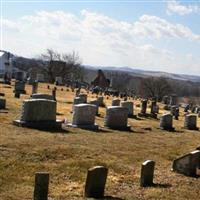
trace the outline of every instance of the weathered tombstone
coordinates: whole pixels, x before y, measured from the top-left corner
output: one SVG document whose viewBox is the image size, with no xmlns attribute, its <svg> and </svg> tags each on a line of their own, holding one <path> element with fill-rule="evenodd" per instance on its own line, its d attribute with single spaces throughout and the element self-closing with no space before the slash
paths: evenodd
<svg viewBox="0 0 200 200">
<path fill-rule="evenodd" d="M 109 170 L 105 167 L 101 166 L 98 166 L 91 168 L 88 170 L 85 187 L 85 197 L 88 198 L 102 198 L 104 197 L 104 193 L 105 187 L 108 171 Z"/>
<path fill-rule="evenodd" d="M 120 106 L 120 99 L 113 99 L 112 102 L 112 106 Z"/>
<path fill-rule="evenodd" d="M 166 130 L 173 131 L 174 130 L 173 125 L 173 116 L 170 114 L 166 114 L 162 115 L 162 116 L 160 120 L 160 128 Z"/>
<path fill-rule="evenodd" d="M 34 83 L 33 81 L 32 88 L 32 94 L 34 94 L 38 92 L 38 82 L 36 80 Z"/>
<path fill-rule="evenodd" d="M 187 176 L 196 177 L 197 175 L 197 173 L 196 172 L 199 167 L 200 161 L 200 151 L 198 150 L 191 152 L 190 153 L 180 157 L 174 160 L 173 163 L 172 170 L 181 174 L 183 174 Z"/>
<path fill-rule="evenodd" d="M 104 97 L 103 96 L 99 96 L 97 99 L 99 103 L 99 106 L 104 106 Z"/>
<path fill-rule="evenodd" d="M 122 101 L 121 104 L 121 106 L 127 108 L 128 110 L 128 116 L 131 117 L 133 116 L 133 102 L 126 101 Z"/>
<path fill-rule="evenodd" d="M 198 113 L 198 118 L 200 118 L 200 110 Z"/>
<path fill-rule="evenodd" d="M 142 187 L 152 186 L 153 185 L 153 181 L 154 173 L 155 162 L 151 160 L 148 160 L 142 163 L 141 171 L 140 184 L 141 188 Z"/>
<path fill-rule="evenodd" d="M 38 172 L 36 173 L 35 174 L 35 181 L 34 194 L 33 199 L 36 200 L 48 200 L 48 194 L 49 178 L 49 173 L 45 172 Z"/>
<path fill-rule="evenodd" d="M 69 124 L 69 126 L 81 128 L 85 129 L 94 130 L 98 130 L 98 125 L 95 124 L 96 107 L 95 105 L 87 104 L 77 104 L 79 105 L 74 105 L 73 112 L 72 120 L 72 124 Z"/>
<path fill-rule="evenodd" d="M 99 109 L 99 101 L 97 100 L 91 100 L 90 103 L 91 104 L 96 106 L 96 115 L 98 115 Z"/>
<path fill-rule="evenodd" d="M 157 118 L 157 102 L 156 101 L 152 101 L 151 104 L 151 112 L 150 110 L 151 114 L 150 112 L 151 117 L 156 118 Z"/>
<path fill-rule="evenodd" d="M 61 128 L 61 120 L 56 120 L 56 102 L 52 100 L 42 99 L 28 99 L 23 101 L 23 103 L 21 116 L 19 120 L 15 120 L 13 121 L 14 125 L 21 126 L 29 127 L 34 128 L 49 128 L 47 129 L 54 128 Z"/>
<path fill-rule="evenodd" d="M 77 96 L 81 98 L 83 103 L 87 103 L 87 94 L 81 94 L 83 93 L 80 94 Z"/>
<path fill-rule="evenodd" d="M 170 106 L 177 105 L 177 95 L 171 95 L 170 98 L 170 105 L 172 105 Z"/>
<path fill-rule="evenodd" d="M 25 82 L 21 81 L 15 81 L 15 86 L 14 93 L 26 94 L 24 93 L 26 93 L 25 88 Z"/>
<path fill-rule="evenodd" d="M 35 93 L 31 95 L 31 99 L 41 99 L 54 100 L 54 97 L 53 96 L 49 94 L 39 93 Z"/>
<path fill-rule="evenodd" d="M 112 129 L 123 130 L 130 130 L 130 128 L 131 127 L 127 126 L 128 120 L 128 109 L 124 107 L 118 106 L 108 106 L 106 110 L 106 114 L 104 124 L 104 126 Z"/>
<path fill-rule="evenodd" d="M 184 128 L 191 130 L 198 130 L 197 125 L 197 119 L 196 115 L 190 114 L 188 115 L 186 115 L 185 118 L 184 124 Z"/>
<path fill-rule="evenodd" d="M 141 108 L 141 112 L 142 114 L 146 114 L 147 104 L 147 100 L 142 100 Z"/>
<path fill-rule="evenodd" d="M 6 107 L 6 99 L 4 99 L 0 98 L 0 109 L 5 109 Z"/>
</svg>

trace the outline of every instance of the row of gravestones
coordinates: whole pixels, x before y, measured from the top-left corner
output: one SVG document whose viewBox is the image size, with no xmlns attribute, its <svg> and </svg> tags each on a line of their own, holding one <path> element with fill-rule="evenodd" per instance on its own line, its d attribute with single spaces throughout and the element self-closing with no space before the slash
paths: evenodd
<svg viewBox="0 0 200 200">
<path fill-rule="evenodd" d="M 103 166 L 96 166 L 89 169 L 87 175 L 85 184 L 84 195 L 87 198 L 103 198 L 104 196 L 105 187 L 108 173 L 108 168 L 107 168 Z M 34 200 L 47 200 L 48 198 L 49 178 L 49 173 L 45 172 L 39 172 L 35 173 L 35 183 L 33 197 Z M 153 186 L 153 182 L 154 172 L 155 162 L 150 160 L 147 160 L 142 164 L 141 171 L 140 186 L 143 187 Z"/>
<path fill-rule="evenodd" d="M 56 127 L 62 127 L 62 120 L 56 120 L 56 104 L 55 97 L 51 95 L 45 94 L 33 94 L 30 99 L 28 99 L 23 102 L 21 118 L 19 120 L 15 120 L 14 124 L 24 126 L 45 128 Z M 72 108 L 73 112 L 72 123 L 68 123 L 67 126 L 77 127 L 85 129 L 98 130 L 98 125 L 95 124 L 95 117 L 98 112 L 98 105 L 103 102 L 102 96 L 96 100 L 91 103 L 87 103 L 87 94 L 80 94 L 79 97 L 76 97 Z M 104 122 L 104 126 L 112 129 L 125 130 L 130 130 L 130 127 L 127 125 L 128 123 L 129 110 L 130 104 L 133 108 L 133 102 L 123 102 L 121 106 L 108 106 L 106 109 L 106 114 Z M 173 125 L 173 116 L 170 114 L 164 114 L 160 120 L 160 128 L 162 129 L 171 131 L 174 130 Z M 190 115 L 185 115 L 185 119 L 184 126 L 185 128 L 193 130 L 197 130 L 197 119 L 196 115 Z M 129 107 L 126 106 L 123 107 L 123 105 L 128 105 Z"/>
<path fill-rule="evenodd" d="M 108 168 L 107 168 L 103 166 L 96 166 L 89 169 L 87 175 L 86 179 L 84 196 L 87 198 L 103 198 L 104 196 L 105 187 L 108 173 Z M 200 150 L 195 150 L 197 151 L 190 152 L 190 153 L 180 157 L 177 159 L 173 161 L 172 170 L 181 174 L 192 177 L 199 177 L 200 159 Z M 48 199 L 49 177 L 49 173 L 43 172 L 39 172 L 35 174 L 34 200 L 46 200 Z M 147 187 L 154 186 L 154 184 L 153 180 L 154 176 L 155 162 L 151 160 L 146 160 L 148 161 L 143 162 L 141 167 L 140 184 L 141 187 Z"/>
</svg>

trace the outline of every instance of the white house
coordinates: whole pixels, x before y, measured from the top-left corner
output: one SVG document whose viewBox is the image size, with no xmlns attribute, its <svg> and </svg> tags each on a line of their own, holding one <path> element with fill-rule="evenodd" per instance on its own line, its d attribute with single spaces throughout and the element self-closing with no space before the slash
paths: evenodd
<svg viewBox="0 0 200 200">
<path fill-rule="evenodd" d="M 8 52 L 0 50 L 0 73 L 2 78 L 6 73 L 7 77 L 7 78 L 11 78 L 12 76 L 12 67 L 13 69 L 12 62 L 12 54 L 11 54 Z"/>
</svg>

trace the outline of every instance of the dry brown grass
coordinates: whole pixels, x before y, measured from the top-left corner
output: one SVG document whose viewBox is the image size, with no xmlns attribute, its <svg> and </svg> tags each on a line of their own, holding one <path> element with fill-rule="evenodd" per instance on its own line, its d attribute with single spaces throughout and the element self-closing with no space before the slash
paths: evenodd
<svg viewBox="0 0 200 200">
<path fill-rule="evenodd" d="M 37 171 L 48 171 L 50 174 L 49 198 L 54 200 L 77 199 L 83 199 L 83 190 L 87 169 L 95 165 L 104 165 L 109 168 L 109 172 L 106 187 L 106 195 L 114 196 L 124 199 L 177 199 L 184 200 L 200 198 L 200 183 L 199 179 L 187 177 L 174 173 L 170 171 L 173 159 L 183 154 L 194 150 L 200 143 L 200 131 L 189 131 L 181 129 L 183 122 L 183 117 L 178 121 L 173 121 L 177 132 L 168 132 L 157 129 L 160 121 L 151 119 L 145 119 L 141 120 L 129 119 L 129 123 L 133 128 L 133 132 L 114 131 L 106 129 L 102 129 L 98 132 L 94 132 L 78 129 L 68 128 L 67 133 L 57 132 L 48 132 L 25 128 L 22 128 L 12 125 L 12 120 L 17 118 L 20 114 L 21 105 L 23 100 L 29 97 L 31 89 L 30 86 L 26 86 L 27 95 L 23 95 L 20 99 L 13 98 L 13 88 L 6 88 L 0 84 L 0 91 L 6 94 L 8 113 L 0 113 L 0 199 L 5 200 L 21 200 L 32 199 L 34 180 L 34 173 Z M 141 163 L 149 158 L 156 161 L 155 177 L 154 181 L 159 186 L 148 188 L 141 188 L 139 185 L 140 169 Z M 71 105 L 74 94 L 72 92 L 60 91 L 60 87 L 58 87 L 57 95 L 58 103 L 58 118 L 62 119 L 66 118 L 70 120 L 71 116 Z M 101 116 L 96 118 L 96 121 L 99 125 L 103 125 L 103 119 L 105 112 L 105 108 L 100 108 Z M 47 88 L 46 84 L 40 84 L 39 92 L 52 93 Z M 152 131 L 144 130 L 148 127 L 152 127 Z M 111 98 L 105 102 L 109 106 Z M 139 111 L 137 107 L 135 113 Z M 89 98 L 93 98 L 91 94 Z M 200 120 L 198 124 L 200 128 Z"/>
</svg>

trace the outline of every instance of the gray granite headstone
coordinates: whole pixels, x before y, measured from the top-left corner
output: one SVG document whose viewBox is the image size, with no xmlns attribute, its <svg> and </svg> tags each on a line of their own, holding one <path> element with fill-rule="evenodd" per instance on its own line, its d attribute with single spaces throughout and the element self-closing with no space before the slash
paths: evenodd
<svg viewBox="0 0 200 200">
<path fill-rule="evenodd" d="M 51 100 L 43 99 L 27 99 L 29 100 L 24 100 L 23 105 L 23 109 L 21 117 L 21 121 L 31 121 L 29 122 L 36 121 L 56 121 L 56 102 Z"/>
<path fill-rule="evenodd" d="M 142 100 L 141 108 L 141 112 L 142 114 L 146 114 L 147 104 L 147 100 Z"/>
<path fill-rule="evenodd" d="M 106 110 L 106 114 L 104 123 L 105 127 L 116 129 L 126 129 L 129 127 L 127 126 L 128 120 L 128 109 L 124 107 L 118 106 L 108 106 Z"/>
<path fill-rule="evenodd" d="M 172 167 L 173 171 L 177 172 L 181 174 L 183 174 L 187 176 L 196 177 L 197 175 L 196 171 L 199 167 L 200 161 L 200 151 L 198 150 L 191 152 L 190 153 L 185 155 L 178 158 L 173 161 L 173 165 Z"/>
<path fill-rule="evenodd" d="M 184 126 L 186 129 L 193 130 L 197 130 L 198 129 L 197 126 L 197 116 L 192 114 L 187 115 L 185 117 Z"/>
<path fill-rule="evenodd" d="M 173 118 L 171 114 L 166 114 L 162 115 L 162 116 L 160 120 L 160 128 L 166 130 L 174 130 L 173 125 Z"/>
<path fill-rule="evenodd" d="M 154 173 L 155 162 L 151 160 L 148 160 L 142 163 L 141 171 L 140 186 L 143 187 L 151 186 L 153 185 L 153 181 Z"/>
<path fill-rule="evenodd" d="M 54 97 L 53 96 L 49 94 L 39 93 L 35 93 L 31 95 L 31 99 L 41 99 L 54 100 Z"/>
<path fill-rule="evenodd" d="M 38 172 L 36 173 L 35 174 L 35 181 L 34 194 L 33 199 L 36 200 L 48 200 L 48 194 L 49 178 L 49 173 L 45 172 Z"/>
<path fill-rule="evenodd" d="M 77 127 L 88 129 L 98 129 L 98 127 L 99 126 L 95 125 L 96 107 L 95 105 L 89 104 L 77 104 L 79 105 L 74 105 L 74 107 L 72 119 L 72 126 Z"/>
<path fill-rule="evenodd" d="M 85 197 L 90 198 L 102 198 L 104 197 L 104 193 L 105 187 L 108 171 L 109 170 L 105 167 L 101 166 L 95 166 L 97 167 L 90 168 L 88 171 L 86 180 L 85 191 Z"/>
<path fill-rule="evenodd" d="M 15 83 L 15 87 L 14 92 L 17 93 L 24 94 L 25 92 L 25 82 L 21 81 L 16 81 Z"/>
</svg>

